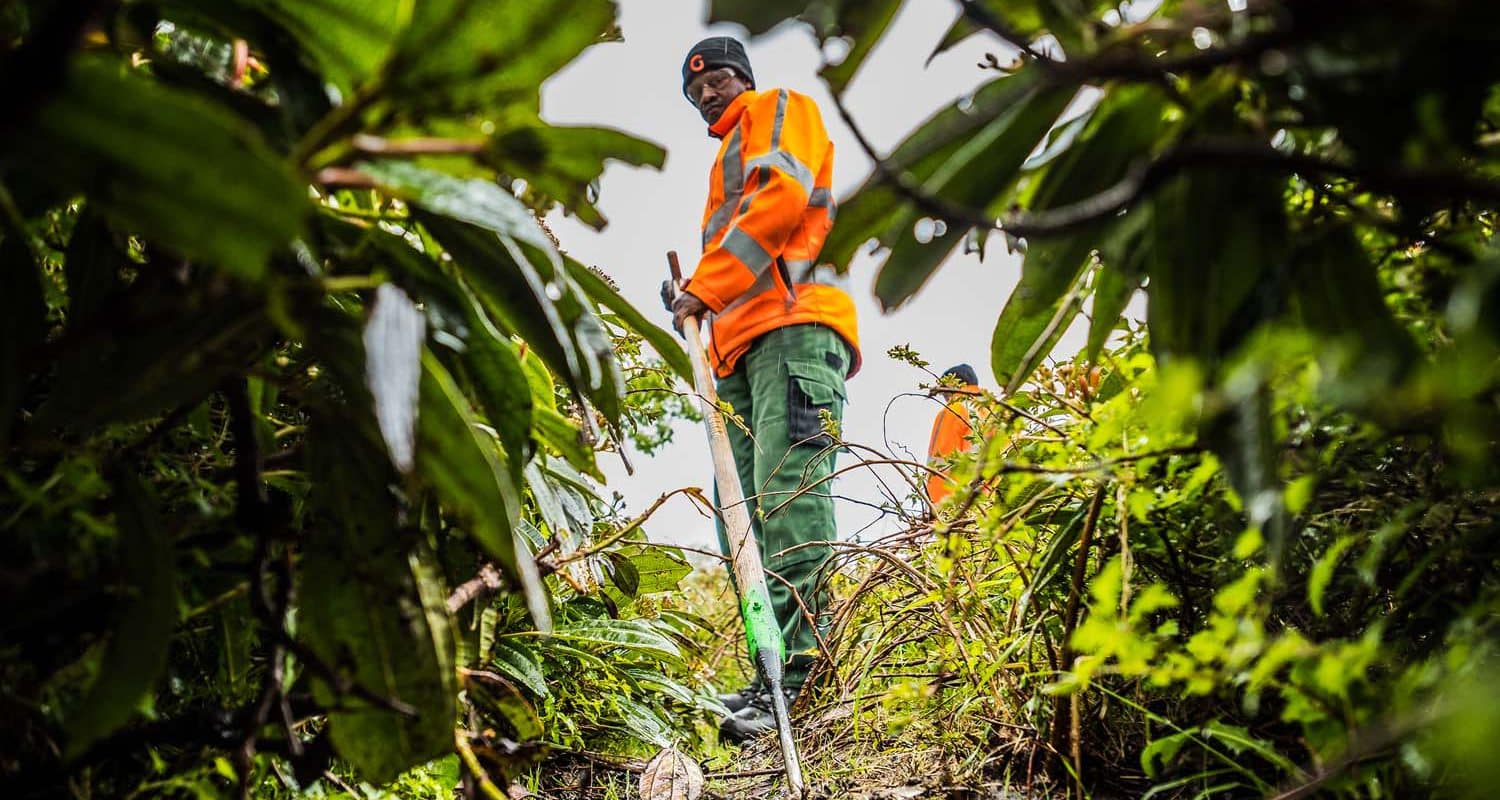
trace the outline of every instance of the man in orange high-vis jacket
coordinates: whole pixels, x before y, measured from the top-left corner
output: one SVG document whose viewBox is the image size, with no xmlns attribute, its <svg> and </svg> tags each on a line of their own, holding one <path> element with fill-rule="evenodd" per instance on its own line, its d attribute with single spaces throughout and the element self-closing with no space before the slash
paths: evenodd
<svg viewBox="0 0 1500 800">
<path fill-rule="evenodd" d="M 960 364 L 946 370 L 940 378 L 940 387 L 934 390 L 934 394 L 942 398 L 945 404 L 934 420 L 930 436 L 927 462 L 934 470 L 927 479 L 926 490 L 931 505 L 935 508 L 953 492 L 953 485 L 944 468 L 955 454 L 972 449 L 974 444 L 971 437 L 977 417 L 972 402 L 979 392 L 975 370 L 969 364 Z"/>
<path fill-rule="evenodd" d="M 709 192 L 702 223 L 702 256 L 671 308 L 679 332 L 685 320 L 707 315 L 711 322 L 710 357 L 718 377 L 717 392 L 744 420 L 750 432 L 728 426 L 739 476 L 770 580 L 770 591 L 788 655 L 785 684 L 790 692 L 800 690 L 817 650 L 816 622 L 828 601 L 826 567 L 836 533 L 831 483 L 836 447 L 831 433 L 841 423 L 846 381 L 859 367 L 855 309 L 834 268 L 816 261 L 836 214 L 831 189 L 834 149 L 813 100 L 787 89 L 758 91 L 743 45 L 728 37 L 713 37 L 693 46 L 682 66 L 683 90 L 721 143 L 709 177 Z M 755 686 L 720 698 L 735 713 L 720 726 L 724 737 L 738 741 L 775 729 L 767 697 Z M 720 545 L 728 550 L 721 524 Z"/>
</svg>

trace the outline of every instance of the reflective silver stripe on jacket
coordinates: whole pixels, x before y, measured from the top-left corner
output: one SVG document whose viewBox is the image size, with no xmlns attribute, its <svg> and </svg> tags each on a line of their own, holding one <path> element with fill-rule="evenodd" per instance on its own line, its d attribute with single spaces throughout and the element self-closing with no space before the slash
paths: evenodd
<svg viewBox="0 0 1500 800">
<path fill-rule="evenodd" d="M 831 263 L 818 264 L 807 260 L 787 260 L 787 266 L 794 286 L 810 285 L 827 286 L 848 292 L 851 284 L 847 275 L 841 275 Z M 776 288 L 774 270 L 767 269 L 759 274 L 750 287 L 721 311 L 720 316 L 728 313 L 766 292 Z"/>
<path fill-rule="evenodd" d="M 817 263 L 805 260 L 789 260 L 787 263 L 794 285 L 803 285 L 807 284 L 833 287 L 847 292 L 850 284 L 848 274 L 840 274 L 832 264 L 826 263 Z"/>
<path fill-rule="evenodd" d="M 788 98 L 788 93 L 784 89 L 778 91 L 777 105 L 775 111 L 770 150 L 774 151 L 779 149 Z"/>
<path fill-rule="evenodd" d="M 709 242 L 732 221 L 738 210 L 744 187 L 744 173 L 740 150 L 740 130 L 737 126 L 728 139 L 724 150 L 725 154 L 722 165 L 722 176 L 725 199 L 712 213 L 703 232 L 703 245 L 706 249 Z"/>
<path fill-rule="evenodd" d="M 810 196 L 814 189 L 815 176 L 810 168 L 788 151 L 778 149 L 749 161 L 746 166 L 751 169 L 766 167 L 779 169 L 798 182 L 806 195 Z"/>
<path fill-rule="evenodd" d="M 733 255 L 754 273 L 767 272 L 772 260 L 771 254 L 751 236 L 739 228 L 730 228 L 718 246 Z"/>
<path fill-rule="evenodd" d="M 835 218 L 837 210 L 837 204 L 833 196 L 830 188 L 824 187 L 818 187 L 813 189 L 809 196 L 808 206 L 811 208 L 826 208 L 830 219 Z"/>
</svg>

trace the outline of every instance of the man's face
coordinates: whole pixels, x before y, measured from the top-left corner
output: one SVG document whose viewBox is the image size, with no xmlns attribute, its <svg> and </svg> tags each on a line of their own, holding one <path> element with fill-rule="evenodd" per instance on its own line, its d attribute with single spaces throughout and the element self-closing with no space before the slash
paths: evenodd
<svg viewBox="0 0 1500 800">
<path fill-rule="evenodd" d="M 705 72 L 695 77 L 689 84 L 687 93 L 706 122 L 711 125 L 716 122 L 730 102 L 750 87 L 732 68 L 722 67 Z"/>
</svg>

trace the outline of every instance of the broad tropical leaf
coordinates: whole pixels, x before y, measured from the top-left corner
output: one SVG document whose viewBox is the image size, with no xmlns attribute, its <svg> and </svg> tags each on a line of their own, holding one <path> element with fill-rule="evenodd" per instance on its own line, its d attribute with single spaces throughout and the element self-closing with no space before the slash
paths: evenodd
<svg viewBox="0 0 1500 800">
<path fill-rule="evenodd" d="M 1077 90 L 1071 86 L 1044 86 L 1022 97 L 972 135 L 922 182 L 922 190 L 944 197 L 945 201 L 965 209 L 985 209 L 1006 194 L 1018 175 L 1022 163 L 1067 106 Z M 893 217 L 883 241 L 891 242 L 891 253 L 876 279 L 875 291 L 887 311 L 913 296 L 964 236 L 968 228 L 956 220 L 945 221 L 952 227 L 945 236 L 933 236 L 925 243 L 918 238 L 915 223 L 922 212 L 913 206 Z"/>
<path fill-rule="evenodd" d="M 565 272 L 561 258 L 528 209 L 510 193 L 487 181 L 459 179 L 405 162 L 389 161 L 366 164 L 363 168 L 391 190 L 431 213 L 420 219 L 460 265 L 485 304 L 485 308 L 542 354 L 555 374 L 561 374 L 580 395 L 588 397 L 610 420 L 618 420 L 621 380 L 608 337 Z"/>
<path fill-rule="evenodd" d="M 589 188 L 602 174 L 608 160 L 636 166 L 663 167 L 666 153 L 660 146 L 610 128 L 548 125 L 538 120 L 529 124 L 508 126 L 491 138 L 483 157 L 484 162 L 507 176 L 525 179 L 529 192 L 562 202 L 566 210 L 594 228 L 603 228 L 607 221 L 592 204 Z"/>
<path fill-rule="evenodd" d="M 225 110 L 102 61 L 81 60 L 69 73 L 64 90 L 39 112 L 32 130 L 18 139 L 26 155 L 19 161 L 29 170 L 73 191 L 87 191 L 94 207 L 129 232 L 146 235 L 188 257 L 201 260 L 252 281 L 263 277 L 270 254 L 288 245 L 302 232 L 309 209 L 305 188 L 247 125 Z"/>
<path fill-rule="evenodd" d="M 1040 79 L 1033 71 L 1023 71 L 1018 74 L 997 79 L 984 85 L 970 98 L 958 101 L 930 117 L 888 155 L 887 160 L 892 170 L 910 175 L 912 180 L 920 185 L 953 157 L 978 130 L 1035 90 Z M 876 172 L 870 176 L 853 195 L 840 203 L 838 220 L 825 244 L 821 257 L 845 269 L 860 246 L 873 238 L 890 247 L 908 226 L 893 224 L 898 218 L 909 224 L 920 216 L 905 197 L 882 176 Z"/>
<path fill-rule="evenodd" d="M 128 722 L 150 695 L 166 664 L 169 643 L 178 618 L 175 559 L 166 527 L 158 514 L 158 500 L 146 484 L 134 476 L 118 475 L 114 481 L 117 527 L 120 535 L 121 607 L 96 678 L 80 704 L 67 716 L 67 757 L 72 760 L 86 751 L 90 745 Z"/>
<path fill-rule="evenodd" d="M 519 4 L 505 0 L 427 0 L 411 5 L 411 21 L 398 48 L 395 63 L 401 65 L 387 76 L 393 90 L 401 96 L 408 113 L 426 107 L 447 113 L 491 110 L 515 103 L 536 111 L 540 82 L 571 61 L 586 47 L 601 40 L 614 20 L 614 4 L 608 0 L 541 0 Z"/>
<path fill-rule="evenodd" d="M 1054 301 L 1052 305 L 1030 310 L 1019 292 L 1013 293 L 1002 310 L 993 333 L 991 345 L 992 368 L 1005 393 L 1014 393 L 1050 353 L 1081 309 L 1084 293 L 1082 283 L 1085 278 L 1080 276 L 1070 292 Z"/>
<path fill-rule="evenodd" d="M 411 766 L 450 751 L 455 703 L 453 640 L 441 589 L 414 536 L 397 528 L 395 508 L 388 487 L 393 477 L 377 445 L 329 416 L 318 424 L 309 452 L 321 523 L 313 526 L 298 570 L 302 605 L 297 631 L 325 662 L 365 688 L 418 710 L 412 717 L 340 693 L 320 675 L 312 686 L 321 703 L 353 706 L 330 715 L 329 724 L 334 747 L 368 780 L 385 781 Z"/>
</svg>

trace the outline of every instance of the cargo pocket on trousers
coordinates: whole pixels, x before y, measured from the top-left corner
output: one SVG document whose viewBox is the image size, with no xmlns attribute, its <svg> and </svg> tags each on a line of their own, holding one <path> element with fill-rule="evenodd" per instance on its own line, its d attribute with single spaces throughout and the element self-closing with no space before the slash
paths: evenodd
<svg viewBox="0 0 1500 800">
<path fill-rule="evenodd" d="M 835 423 L 841 420 L 844 399 L 843 376 L 827 364 L 816 361 L 791 360 L 786 362 L 788 373 L 787 404 L 789 439 L 792 444 L 805 444 L 823 447 L 832 444 L 832 438 L 825 432 L 824 411 Z"/>
</svg>

